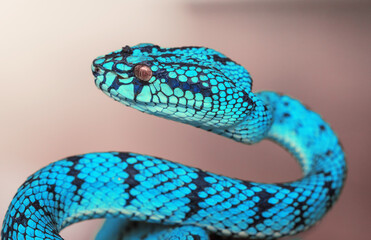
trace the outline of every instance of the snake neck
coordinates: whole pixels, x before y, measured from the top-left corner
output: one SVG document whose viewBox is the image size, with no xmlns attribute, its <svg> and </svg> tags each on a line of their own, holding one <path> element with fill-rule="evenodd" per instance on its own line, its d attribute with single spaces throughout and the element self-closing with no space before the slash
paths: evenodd
<svg viewBox="0 0 371 240">
<path fill-rule="evenodd" d="M 222 129 L 211 129 L 211 131 L 215 133 L 232 139 L 238 142 L 241 142 L 247 144 L 253 144 L 258 142 L 267 137 L 267 135 L 273 123 L 272 110 L 270 106 L 262 101 L 262 100 L 253 94 L 251 94 L 252 96 L 253 107 L 250 111 L 246 118 L 240 122 L 228 128 Z"/>
</svg>

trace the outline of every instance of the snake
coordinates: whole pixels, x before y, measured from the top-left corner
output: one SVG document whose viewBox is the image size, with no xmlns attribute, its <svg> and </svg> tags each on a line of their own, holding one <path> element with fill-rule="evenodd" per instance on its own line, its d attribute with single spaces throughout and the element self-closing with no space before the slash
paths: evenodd
<svg viewBox="0 0 371 240">
<path fill-rule="evenodd" d="M 95 84 L 104 94 L 125 105 L 146 113 L 193 126 L 245 144 L 253 144 L 265 139 L 275 142 L 289 152 L 301 166 L 302 175 L 301 179 L 279 183 L 261 183 L 228 177 L 152 156 L 126 152 L 96 152 L 72 156 L 52 163 L 32 174 L 18 190 L 10 204 L 3 222 L 1 239 L 37 239 L 63 239 L 59 233 L 64 228 L 74 223 L 89 219 L 107 218 L 95 239 L 197 240 L 218 239 L 275 239 L 305 231 L 321 220 L 337 200 L 345 182 L 347 169 L 343 148 L 337 136 L 327 123 L 319 115 L 297 100 L 289 96 L 270 91 L 252 92 L 252 78 L 245 68 L 216 50 L 204 47 L 176 47 L 166 48 L 147 43 L 131 46 L 127 46 L 95 59 L 92 66 Z"/>
</svg>

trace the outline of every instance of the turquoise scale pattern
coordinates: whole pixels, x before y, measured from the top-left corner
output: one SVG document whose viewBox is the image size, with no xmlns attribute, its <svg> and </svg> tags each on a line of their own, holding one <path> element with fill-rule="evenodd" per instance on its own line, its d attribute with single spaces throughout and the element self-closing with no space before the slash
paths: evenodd
<svg viewBox="0 0 371 240">
<path fill-rule="evenodd" d="M 95 59 L 92 67 L 96 85 L 107 95 L 126 105 L 147 113 L 192 125 L 247 144 L 252 144 L 264 139 L 272 140 L 286 149 L 297 159 L 303 170 L 303 178 L 296 181 L 277 184 L 263 184 L 226 177 L 152 156 L 120 152 L 106 152 L 77 155 L 52 163 L 29 177 L 19 189 L 11 203 L 3 223 L 2 239 L 62 239 L 59 233 L 62 229 L 76 222 L 94 218 L 108 218 L 95 239 L 144 239 L 148 240 L 165 239 L 203 240 L 212 239 L 273 239 L 296 234 L 309 228 L 321 219 L 337 200 L 345 180 L 346 166 L 343 150 L 336 136 L 327 123 L 316 113 L 308 109 L 297 100 L 272 92 L 262 92 L 255 94 L 251 93 L 252 79 L 244 68 L 218 52 L 211 49 L 200 47 L 164 48 L 150 44 L 141 44 L 133 47 L 127 47 Z M 133 69 L 139 64 L 148 66 L 153 73 L 149 81 L 143 81 L 136 76 Z"/>
</svg>

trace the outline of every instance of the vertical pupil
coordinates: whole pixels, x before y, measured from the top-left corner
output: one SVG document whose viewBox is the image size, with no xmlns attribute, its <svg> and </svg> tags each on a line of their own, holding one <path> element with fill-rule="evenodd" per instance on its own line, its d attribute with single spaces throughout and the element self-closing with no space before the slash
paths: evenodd
<svg viewBox="0 0 371 240">
<path fill-rule="evenodd" d="M 143 66 L 141 69 L 140 67 L 140 71 L 139 74 L 141 78 L 145 78 L 146 74 L 146 71 Z"/>
</svg>

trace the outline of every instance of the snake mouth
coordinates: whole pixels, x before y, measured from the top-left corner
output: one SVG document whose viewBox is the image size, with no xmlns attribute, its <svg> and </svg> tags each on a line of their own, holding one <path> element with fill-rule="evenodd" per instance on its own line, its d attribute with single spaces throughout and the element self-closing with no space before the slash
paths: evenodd
<svg viewBox="0 0 371 240">
<path fill-rule="evenodd" d="M 163 103 L 155 103 L 151 101 L 147 102 L 139 101 L 135 99 L 137 98 L 130 98 L 120 93 L 114 88 L 112 88 L 110 84 L 107 84 L 105 80 L 103 75 L 99 73 L 99 66 L 93 73 L 95 77 L 95 83 L 98 88 L 101 89 L 104 94 L 121 103 L 125 105 L 136 109 L 143 112 L 145 111 L 146 112 L 150 111 L 151 107 L 161 106 L 162 107 L 167 107 L 168 105 L 169 104 Z"/>
<path fill-rule="evenodd" d="M 182 104 L 178 103 L 177 104 L 173 104 L 169 102 L 163 103 L 165 102 L 153 102 L 152 99 L 148 102 L 140 101 L 135 98 L 130 98 L 120 93 L 115 89 L 105 82 L 103 75 L 97 74 L 95 78 L 95 83 L 98 88 L 101 89 L 104 94 L 121 103 L 129 107 L 134 108 L 140 111 L 155 114 L 159 116 L 167 117 L 167 114 L 157 110 L 160 109 L 166 109 L 170 107 L 180 109 L 192 109 L 193 107 L 186 104 Z"/>
</svg>

